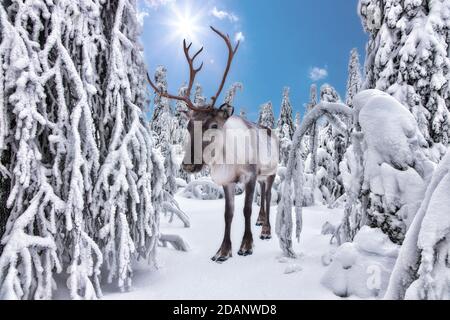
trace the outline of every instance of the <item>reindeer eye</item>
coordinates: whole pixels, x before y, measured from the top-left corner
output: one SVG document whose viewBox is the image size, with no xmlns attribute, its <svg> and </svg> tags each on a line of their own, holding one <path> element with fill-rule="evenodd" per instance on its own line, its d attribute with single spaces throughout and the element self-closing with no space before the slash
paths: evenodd
<svg viewBox="0 0 450 320">
<path fill-rule="evenodd" d="M 218 129 L 218 124 L 215 124 L 215 123 L 211 125 L 210 128 L 211 129 Z"/>
</svg>

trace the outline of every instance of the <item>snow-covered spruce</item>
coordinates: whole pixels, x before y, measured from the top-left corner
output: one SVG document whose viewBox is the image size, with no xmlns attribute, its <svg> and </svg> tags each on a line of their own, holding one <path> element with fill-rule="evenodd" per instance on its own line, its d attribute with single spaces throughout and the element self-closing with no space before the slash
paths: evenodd
<svg viewBox="0 0 450 320">
<path fill-rule="evenodd" d="M 390 93 L 410 109 L 418 123 L 421 131 L 428 143 L 442 143 L 446 146 L 449 141 L 448 135 L 450 120 L 448 109 L 449 103 L 449 88 L 450 58 L 448 54 L 450 38 L 450 3 L 446 0 L 420 1 L 378 0 L 359 0 L 359 10 L 364 28 L 371 36 L 367 45 L 365 89 L 379 89 Z"/>
<path fill-rule="evenodd" d="M 169 99 L 156 94 L 154 97 L 154 105 L 150 127 L 154 134 L 155 146 L 158 148 L 167 146 L 167 144 L 170 140 L 172 132 L 173 121 L 172 116 L 172 111 Z M 167 70 L 164 66 L 160 66 L 156 69 L 154 77 L 154 81 L 158 89 L 163 92 L 167 92 Z"/>
<path fill-rule="evenodd" d="M 292 108 L 289 96 L 290 88 L 286 86 L 283 90 L 283 97 L 282 99 L 280 116 L 277 123 L 276 133 L 280 142 L 280 150 L 279 150 L 281 165 L 286 166 L 288 159 L 293 136 L 295 127 L 292 112 Z"/>
<path fill-rule="evenodd" d="M 450 288 L 448 276 L 449 270 L 448 264 L 450 241 L 450 215 L 449 211 L 450 205 L 448 194 L 450 186 L 450 149 L 435 171 L 419 210 L 407 234 L 391 277 L 389 287 L 384 299 L 413 299 L 446 300 L 450 299 Z"/>
<path fill-rule="evenodd" d="M 281 129 L 279 133 L 279 138 L 288 137 L 291 141 L 294 134 L 294 130 L 295 126 L 294 125 L 292 105 L 291 104 L 289 95 L 290 93 L 290 88 L 286 86 L 283 90 L 283 96 L 281 106 L 280 116 L 277 123 L 277 128 L 283 128 L 286 124 L 289 131 L 286 131 L 287 137 Z"/>
<path fill-rule="evenodd" d="M 187 128 L 189 120 L 188 115 L 189 110 L 185 102 L 181 101 L 176 101 L 176 104 L 174 114 L 174 120 L 173 118 L 174 126 L 172 136 L 172 143 L 175 148 L 175 152 L 177 156 L 181 155 L 188 135 Z M 180 168 L 176 175 L 177 178 L 182 179 L 186 182 L 190 181 L 191 176 Z M 178 93 L 179 96 L 186 96 L 187 86 L 185 83 L 179 90 Z"/>
<path fill-rule="evenodd" d="M 154 102 L 154 109 L 151 124 L 152 134 L 155 141 L 155 146 L 161 154 L 164 165 L 164 175 L 165 179 L 162 199 L 165 204 L 161 207 L 166 214 L 170 214 L 170 221 L 172 221 L 175 215 L 180 218 L 186 227 L 191 226 L 188 217 L 184 214 L 173 197 L 178 190 L 177 178 L 180 174 L 180 166 L 182 154 L 182 144 L 184 144 L 186 129 L 188 120 L 185 112 L 187 108 L 182 102 L 177 103 L 176 117 L 173 113 L 170 100 L 155 93 Z M 156 71 L 154 76 L 156 85 L 162 92 L 167 92 L 167 71 L 165 67 L 159 66 Z M 179 91 L 183 95 L 187 88 L 184 85 Z"/>
<path fill-rule="evenodd" d="M 351 50 L 350 59 L 348 67 L 348 75 L 346 93 L 346 103 L 349 107 L 353 107 L 353 99 L 356 95 L 360 91 L 362 86 L 362 82 L 361 67 L 359 59 L 359 54 L 356 48 Z"/>
<path fill-rule="evenodd" d="M 146 102 L 146 86 L 145 67 L 138 42 L 138 24 L 134 7 L 128 1 L 119 1 L 116 6 L 111 3 L 111 14 L 105 14 L 113 17 L 112 24 L 107 26 L 111 28 L 110 51 L 106 61 L 108 68 L 106 81 L 104 125 L 112 129 L 106 133 L 100 132 L 107 144 L 108 153 L 106 154 L 94 188 L 92 210 L 99 221 L 99 232 L 96 236 L 96 242 L 100 244 L 108 272 L 107 278 L 109 282 L 116 279 L 120 289 L 125 290 L 131 286 L 132 260 L 137 254 L 147 259 L 155 249 L 158 235 L 158 226 L 151 197 L 152 190 L 151 185 L 153 167 L 151 157 L 153 143 L 144 119 L 142 109 Z"/>
<path fill-rule="evenodd" d="M 321 192 L 324 203 L 330 206 L 334 204 L 336 200 L 342 196 L 343 192 L 342 182 L 339 171 L 339 165 L 343 158 L 347 145 L 347 133 L 340 133 L 330 121 L 325 120 L 323 124 L 318 129 L 318 147 L 315 161 L 317 168 L 315 179 L 317 182 L 317 187 Z M 333 87 L 325 83 L 320 89 L 321 102 L 326 102 L 333 103 L 341 101 L 339 95 Z"/>
<path fill-rule="evenodd" d="M 273 111 L 273 107 L 271 102 L 267 102 L 260 107 L 260 112 L 259 116 L 258 123 L 261 126 L 269 129 L 273 129 L 275 125 L 275 120 Z"/>
<path fill-rule="evenodd" d="M 88 8 L 79 3 L 73 4 L 63 0 L 58 6 L 42 2 L 40 6 L 31 5 L 28 1 L 12 1 L 8 7 L 0 6 L 2 38 L 1 53 L 4 68 L 0 71 L 5 81 L 3 106 L 8 114 L 6 125 L 9 129 L 6 148 L 11 157 L 6 166 L 11 178 L 7 204 L 9 217 L 2 243 L 4 247 L 0 260 L 0 285 L 2 296 L 6 298 L 29 299 L 47 299 L 51 297 L 54 284 L 53 273 L 61 271 L 63 261 L 69 273 L 69 284 L 73 298 L 81 296 L 90 298 L 96 295 L 93 283 L 97 283 L 102 256 L 98 247 L 87 233 L 86 226 L 91 224 L 91 214 L 86 210 L 84 192 L 91 184 L 90 178 L 98 168 L 99 153 L 94 139 L 93 122 L 89 106 L 89 94 L 85 88 L 92 88 L 92 78 L 82 76 L 81 71 L 90 70 L 95 60 L 96 50 L 90 50 L 86 55 L 81 55 L 84 46 L 68 47 L 61 32 L 64 26 L 71 30 L 75 39 L 85 38 L 84 45 L 89 46 L 97 34 L 95 30 L 98 24 L 99 3 L 95 2 Z M 64 16 L 69 7 L 85 12 L 77 17 L 86 23 L 86 29 L 81 30 L 68 23 Z M 73 86 L 71 109 L 66 103 L 65 86 Z M 75 63 L 71 56 L 74 52 L 84 60 Z M 49 35 L 46 39 L 40 37 L 41 31 Z M 84 65 L 84 70 L 77 70 L 75 66 Z M 67 263 L 64 259 L 70 256 L 71 260 Z"/>
<path fill-rule="evenodd" d="M 203 96 L 203 89 L 201 85 L 197 83 L 195 86 L 194 99 L 194 105 L 199 108 L 204 107 L 206 107 L 207 102 L 207 98 Z"/>
<path fill-rule="evenodd" d="M 150 257 L 154 255 L 158 234 L 158 217 L 152 206 L 151 196 L 152 164 L 150 160 L 151 138 L 144 122 L 142 109 L 146 101 L 144 70 L 138 37 L 139 27 L 136 21 L 135 1 L 59 1 L 55 4 L 51 2 L 22 0 L 13 0 L 6 6 L 0 6 L 0 55 L 3 67 L 0 71 L 2 107 L 9 117 L 2 117 L 0 147 L 2 151 L 1 167 L 11 179 L 7 204 L 9 217 L 2 243 L 3 248 L 0 258 L 0 290 L 2 298 L 35 299 L 50 299 L 56 286 L 53 273 L 65 270 L 68 275 L 67 283 L 72 299 L 90 299 L 101 296 L 100 283 L 103 270 L 107 270 L 110 281 L 116 278 L 121 289 L 130 284 L 131 260 L 138 253 Z"/>
<path fill-rule="evenodd" d="M 237 83 L 233 83 L 227 92 L 225 97 L 224 102 L 225 103 L 232 106 L 234 105 L 234 100 L 237 93 L 237 91 L 242 91 L 244 88 L 243 84 L 239 82 L 235 82 Z"/>
</svg>

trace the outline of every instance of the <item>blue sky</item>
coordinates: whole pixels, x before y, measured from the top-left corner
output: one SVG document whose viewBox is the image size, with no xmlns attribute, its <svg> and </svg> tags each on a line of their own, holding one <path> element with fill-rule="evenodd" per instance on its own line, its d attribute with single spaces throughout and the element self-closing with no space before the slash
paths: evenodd
<svg viewBox="0 0 450 320">
<path fill-rule="evenodd" d="M 243 106 L 251 119 L 256 120 L 260 105 L 268 101 L 272 101 L 277 118 L 279 112 L 283 86 L 291 87 L 291 100 L 294 110 L 304 112 L 303 106 L 308 100 L 310 85 L 314 82 L 320 85 L 326 82 L 334 86 L 344 98 L 347 75 L 347 68 L 350 50 L 355 47 L 359 49 L 362 64 L 364 57 L 364 49 L 367 38 L 363 31 L 357 12 L 357 0 L 183 0 L 140 0 L 141 15 L 144 24 L 142 38 L 147 66 L 152 74 L 158 65 L 167 66 L 169 89 L 174 94 L 188 77 L 188 71 L 182 49 L 182 41 L 185 36 L 194 43 L 195 49 L 204 46 L 204 52 L 198 59 L 206 64 L 196 80 L 203 86 L 205 96 L 210 97 L 216 92 L 224 69 L 227 53 L 224 43 L 208 27 L 212 25 L 229 34 L 233 39 L 237 37 L 244 38 L 232 67 L 224 92 L 234 82 L 242 82 L 245 90 L 239 93 L 235 101 L 235 106 L 237 113 Z M 314 70 L 314 77 L 310 74 Z"/>
</svg>

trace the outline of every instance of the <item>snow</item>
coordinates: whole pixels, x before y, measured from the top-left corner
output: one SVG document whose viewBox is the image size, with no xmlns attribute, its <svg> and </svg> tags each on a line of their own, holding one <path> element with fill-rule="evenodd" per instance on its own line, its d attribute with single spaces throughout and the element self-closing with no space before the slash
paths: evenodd
<svg viewBox="0 0 450 320">
<path fill-rule="evenodd" d="M 330 258 L 332 261 L 328 270 L 322 279 L 322 284 L 331 290 L 337 295 L 343 297 L 347 297 L 352 295 L 361 298 L 381 298 L 386 290 L 389 281 L 390 273 L 395 263 L 399 250 L 400 246 L 393 244 L 385 234 L 379 229 L 375 229 L 365 226 L 358 233 L 355 238 L 353 243 L 346 243 L 339 247 L 335 253 Z"/>
<path fill-rule="evenodd" d="M 365 94 L 360 94 L 355 97 L 355 105 L 362 106 L 359 116 L 360 123 L 367 143 L 369 147 L 369 152 L 376 152 L 382 159 L 375 159 L 379 162 L 385 162 L 390 163 L 402 169 L 415 164 L 414 147 L 425 146 L 426 142 L 419 131 L 413 116 L 406 108 L 395 99 L 388 95 L 373 91 L 374 95 L 370 97 Z"/>
<path fill-rule="evenodd" d="M 244 202 L 244 196 L 238 196 L 236 200 L 236 209 L 232 228 L 233 258 L 223 264 L 214 263 L 210 259 L 216 251 L 222 240 L 224 223 L 223 218 L 224 200 L 201 201 L 176 197 L 181 207 L 191 218 L 192 225 L 190 229 L 183 229 L 181 223 L 169 225 L 163 222 L 161 226 L 162 233 L 176 233 L 182 236 L 192 250 L 188 252 L 179 252 L 169 248 L 162 248 L 158 250 L 159 269 L 155 270 L 142 263 L 135 268 L 132 292 L 120 293 L 109 288 L 104 288 L 104 299 L 120 300 L 125 299 L 192 299 L 196 300 L 225 299 L 276 299 L 338 299 L 335 295 L 320 284 L 320 280 L 327 268 L 322 264 L 322 255 L 330 250 L 330 236 L 321 235 L 321 228 L 326 220 L 336 224 L 342 219 L 342 209 L 329 210 L 323 207 L 304 208 L 304 228 L 300 244 L 296 244 L 295 249 L 301 252 L 299 259 L 294 260 L 282 257 L 277 239 L 266 242 L 255 237 L 255 248 L 253 256 L 243 258 L 236 254 L 244 229 L 244 218 L 242 213 Z M 253 208 L 253 232 L 255 236 L 259 230 L 255 225 L 259 208 L 256 204 Z M 271 218 L 275 219 L 274 213 Z"/>
</svg>

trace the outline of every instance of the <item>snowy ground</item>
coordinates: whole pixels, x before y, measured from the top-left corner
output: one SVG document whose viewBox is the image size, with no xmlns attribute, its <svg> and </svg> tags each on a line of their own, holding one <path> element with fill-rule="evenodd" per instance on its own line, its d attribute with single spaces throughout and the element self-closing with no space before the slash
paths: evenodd
<svg viewBox="0 0 450 320">
<path fill-rule="evenodd" d="M 322 256 L 330 250 L 330 236 L 321 236 L 322 226 L 327 220 L 336 225 L 342 218 L 342 209 L 330 210 L 323 207 L 304 208 L 304 229 L 300 245 L 296 243 L 296 251 L 302 254 L 298 260 L 280 261 L 280 251 L 276 237 L 268 243 L 259 239 L 260 228 L 253 226 L 255 245 L 254 255 L 249 257 L 239 257 L 237 253 L 244 230 L 244 218 L 242 212 L 245 197 L 241 196 L 236 199 L 236 208 L 232 231 L 233 249 L 233 258 L 224 264 L 213 263 L 210 259 L 217 251 L 222 240 L 224 224 L 223 217 L 224 201 L 202 201 L 177 198 L 181 206 L 191 218 L 192 228 L 183 229 L 177 222 L 169 226 L 163 218 L 162 232 L 179 234 L 189 243 L 191 250 L 186 253 L 177 252 L 169 248 L 161 248 L 158 253 L 160 268 L 156 271 L 143 264 L 136 268 L 132 292 L 118 293 L 105 287 L 105 299 L 197 299 L 201 300 L 218 299 L 275 299 L 338 299 L 333 293 L 321 285 L 320 281 L 325 271 L 321 261 Z M 285 274 L 286 269 L 297 268 L 297 266 L 303 270 L 290 274 Z M 255 223 L 260 208 L 255 205 L 253 219 Z M 272 210 L 272 225 L 275 225 L 276 206 Z"/>
</svg>

